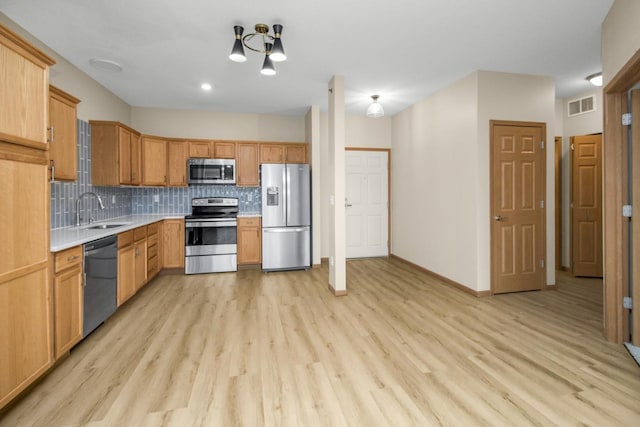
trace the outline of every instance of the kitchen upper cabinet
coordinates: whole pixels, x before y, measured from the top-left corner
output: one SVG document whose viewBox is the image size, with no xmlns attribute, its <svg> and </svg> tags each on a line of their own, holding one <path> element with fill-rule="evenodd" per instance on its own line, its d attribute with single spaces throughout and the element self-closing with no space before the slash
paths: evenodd
<svg viewBox="0 0 640 427">
<path fill-rule="evenodd" d="M 285 154 L 283 144 L 260 143 L 260 163 L 284 163 L 285 159 Z"/>
<path fill-rule="evenodd" d="M 259 186 L 259 165 L 258 161 L 259 145 L 258 143 L 238 142 L 236 147 L 237 151 L 236 170 L 237 175 L 236 180 L 236 186 L 244 186 L 255 187 Z"/>
<path fill-rule="evenodd" d="M 234 159 L 236 155 L 236 146 L 235 142 L 231 141 L 214 141 L 214 153 L 213 157 L 220 159 L 224 158 L 229 159 Z"/>
<path fill-rule="evenodd" d="M 0 26 L 0 197 L 3 203 L 0 213 L 0 324 L 0 409 L 26 388 L 53 364 L 53 297 L 49 261 L 50 257 L 49 244 L 50 229 L 47 137 L 49 89 L 48 67 L 53 61 L 6 28 Z"/>
<path fill-rule="evenodd" d="M 167 186 L 187 186 L 186 175 L 187 152 L 188 144 L 183 141 L 177 140 L 167 142 Z"/>
<path fill-rule="evenodd" d="M 141 183 L 140 164 L 140 133 L 118 122 L 90 121 L 91 129 L 91 155 L 92 163 L 91 172 L 93 185 L 109 186 L 128 185 L 136 185 Z"/>
<path fill-rule="evenodd" d="M 212 158 L 214 153 L 214 145 L 212 141 L 189 141 L 185 143 L 188 144 L 188 158 Z"/>
<path fill-rule="evenodd" d="M 302 164 L 307 163 L 306 153 L 307 151 L 307 144 L 284 144 L 285 153 L 285 157 L 286 163 L 298 163 Z"/>
<path fill-rule="evenodd" d="M 163 241 L 162 245 L 163 265 L 164 268 L 184 268 L 184 248 L 185 244 L 184 225 L 184 219 L 172 219 L 164 221 L 162 232 Z"/>
<path fill-rule="evenodd" d="M 238 222 L 237 235 L 237 247 L 238 251 L 237 256 L 239 265 L 254 264 L 260 264 L 262 259 L 261 250 L 261 218 L 257 217 L 239 217 L 237 221 Z"/>
<path fill-rule="evenodd" d="M 155 186 L 162 186 L 166 185 L 167 179 L 167 147 L 166 140 L 158 137 L 143 135 L 141 141 L 142 163 L 142 185 Z"/>
<path fill-rule="evenodd" d="M 49 109 L 49 67 L 56 62 L 29 44 L 10 30 L 0 25 L 0 141 L 43 150 L 47 150 L 47 132 Z"/>
<path fill-rule="evenodd" d="M 54 283 L 53 287 L 54 299 L 55 356 L 57 360 L 82 339 L 83 329 L 83 255 L 82 246 L 77 246 L 54 254 Z"/>
<path fill-rule="evenodd" d="M 51 180 L 66 180 L 73 181 L 77 180 L 77 104 L 81 101 L 76 98 L 50 85 L 49 90 L 49 150 L 51 169 Z"/>
</svg>

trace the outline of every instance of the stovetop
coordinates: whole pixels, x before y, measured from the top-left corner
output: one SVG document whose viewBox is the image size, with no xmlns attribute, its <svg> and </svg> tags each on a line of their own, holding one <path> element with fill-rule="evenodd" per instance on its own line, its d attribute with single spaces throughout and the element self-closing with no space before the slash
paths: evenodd
<svg viewBox="0 0 640 427">
<path fill-rule="evenodd" d="M 196 198 L 192 199 L 192 214 L 185 217 L 185 219 L 218 219 L 222 220 L 227 219 L 233 219 L 237 218 L 238 212 L 238 198 L 207 197 L 205 198 Z"/>
</svg>

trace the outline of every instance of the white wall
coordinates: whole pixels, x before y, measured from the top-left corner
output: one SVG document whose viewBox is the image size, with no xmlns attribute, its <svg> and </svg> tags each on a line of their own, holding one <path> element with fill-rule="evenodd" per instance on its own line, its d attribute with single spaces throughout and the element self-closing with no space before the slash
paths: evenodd
<svg viewBox="0 0 640 427">
<path fill-rule="evenodd" d="M 225 139 L 289 142 L 305 142 L 305 117 L 257 114 L 219 112 L 132 107 L 131 112 L 132 127 L 142 133 L 177 138 Z"/>
<path fill-rule="evenodd" d="M 477 216 L 476 182 L 478 177 L 478 74 L 474 73 L 396 115 L 392 120 L 392 253 L 400 257 L 471 288 L 478 289 Z"/>
<path fill-rule="evenodd" d="M 14 32 L 54 59 L 56 63 L 50 70 L 50 83 L 55 86 L 81 100 L 78 106 L 78 118 L 87 121 L 92 119 L 99 120 L 119 121 L 126 124 L 130 124 L 131 112 L 129 105 L 58 54 L 8 18 L 5 14 L 0 13 L 0 23 Z"/>
<path fill-rule="evenodd" d="M 546 123 L 546 155 L 546 231 L 546 248 L 547 284 L 555 284 L 555 219 L 554 154 L 553 147 L 556 115 L 555 108 L 555 82 L 553 77 L 480 71 L 478 85 L 479 92 L 478 129 L 478 173 L 477 177 L 478 187 L 477 193 L 478 207 L 478 258 L 479 290 L 490 290 L 490 220 L 491 216 L 489 200 L 489 166 L 490 120 L 500 120 L 542 122 Z"/>
<path fill-rule="evenodd" d="M 602 25 L 602 53 L 603 75 L 605 85 L 612 79 L 638 50 L 640 46 L 640 13 L 640 1 L 636 0 L 615 0 L 609 12 Z"/>
</svg>

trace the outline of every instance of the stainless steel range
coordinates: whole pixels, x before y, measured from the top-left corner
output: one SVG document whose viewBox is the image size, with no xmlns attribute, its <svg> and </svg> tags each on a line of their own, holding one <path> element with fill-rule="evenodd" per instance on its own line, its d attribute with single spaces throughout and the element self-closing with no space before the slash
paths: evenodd
<svg viewBox="0 0 640 427">
<path fill-rule="evenodd" d="M 227 198 L 209 197 L 192 199 L 192 214 L 185 217 L 185 273 L 190 274 L 237 271 L 237 228 L 238 198 Z"/>
</svg>

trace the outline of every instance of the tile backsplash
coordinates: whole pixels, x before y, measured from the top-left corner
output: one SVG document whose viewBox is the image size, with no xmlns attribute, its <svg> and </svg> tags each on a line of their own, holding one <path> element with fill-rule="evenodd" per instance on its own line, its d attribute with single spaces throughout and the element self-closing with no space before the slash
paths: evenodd
<svg viewBox="0 0 640 427">
<path fill-rule="evenodd" d="M 222 196 L 239 198 L 239 213 L 261 213 L 261 193 L 259 187 L 213 186 L 206 185 L 170 188 L 150 187 L 110 187 L 92 186 L 91 181 L 91 143 L 90 126 L 88 122 L 78 120 L 78 180 L 74 182 L 65 182 L 57 181 L 51 183 L 51 228 L 59 228 L 75 225 L 76 199 L 85 192 L 94 192 L 102 198 L 105 208 L 101 210 L 95 197 L 85 195 L 80 204 L 80 214 L 83 225 L 92 217 L 99 221 L 132 214 L 147 214 L 151 213 L 183 215 L 191 212 L 191 199 L 195 197 Z"/>
</svg>

